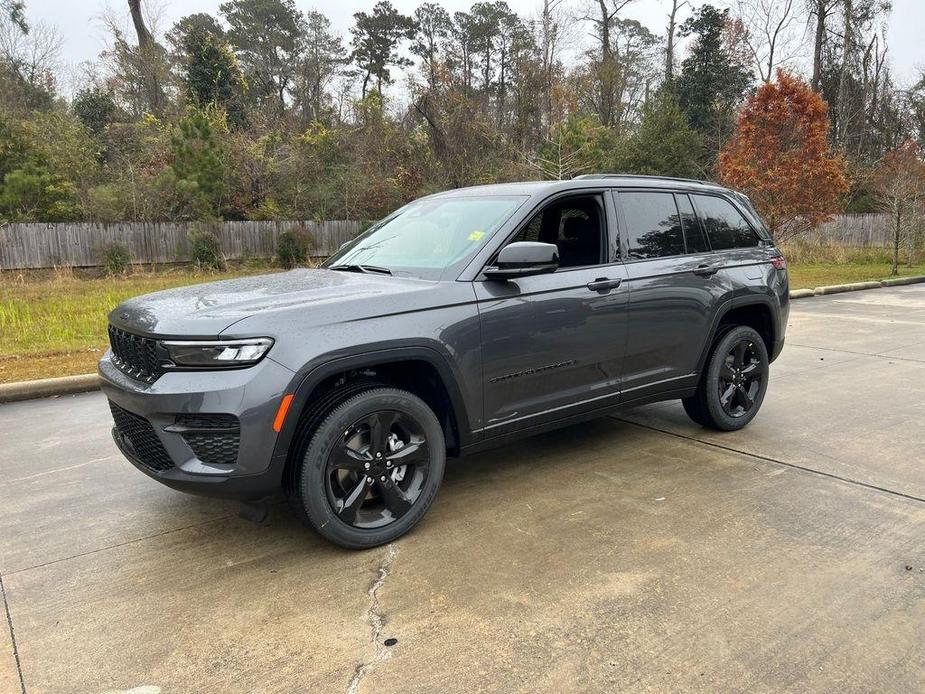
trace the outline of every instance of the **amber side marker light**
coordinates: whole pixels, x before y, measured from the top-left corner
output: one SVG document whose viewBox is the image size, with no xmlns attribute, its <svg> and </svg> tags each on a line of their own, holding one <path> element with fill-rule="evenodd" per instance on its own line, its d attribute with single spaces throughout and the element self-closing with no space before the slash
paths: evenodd
<svg viewBox="0 0 925 694">
<path fill-rule="evenodd" d="M 281 431 L 284 421 L 294 397 L 294 394 L 288 394 L 283 397 L 277 412 L 273 425 L 274 431 L 278 433 Z"/>
</svg>

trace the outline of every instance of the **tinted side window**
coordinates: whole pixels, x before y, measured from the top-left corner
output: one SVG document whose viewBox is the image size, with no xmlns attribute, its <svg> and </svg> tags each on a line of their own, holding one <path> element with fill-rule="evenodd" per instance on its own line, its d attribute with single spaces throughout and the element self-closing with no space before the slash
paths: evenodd
<svg viewBox="0 0 925 694">
<path fill-rule="evenodd" d="M 629 245 L 629 257 L 635 259 L 664 257 L 684 254 L 685 250 L 683 234 L 679 215 L 672 193 L 646 192 L 626 192 L 620 191 L 619 198 L 626 222 Z"/>
<path fill-rule="evenodd" d="M 713 250 L 753 247 L 759 245 L 759 237 L 750 227 L 742 215 L 727 201 L 721 198 L 712 196 L 694 195 L 694 200 L 698 213 L 707 233 Z"/>
<path fill-rule="evenodd" d="M 695 253 L 708 252 L 710 249 L 705 237 L 701 226 L 688 196 L 684 194 L 676 194 L 676 201 L 679 211 L 688 253 Z"/>
<path fill-rule="evenodd" d="M 603 208 L 599 197 L 587 197 L 570 198 L 553 203 L 534 216 L 530 221 L 511 241 L 536 241 L 554 244 L 559 248 L 559 268 L 576 267 L 600 264 L 602 258 L 604 219 Z"/>
</svg>

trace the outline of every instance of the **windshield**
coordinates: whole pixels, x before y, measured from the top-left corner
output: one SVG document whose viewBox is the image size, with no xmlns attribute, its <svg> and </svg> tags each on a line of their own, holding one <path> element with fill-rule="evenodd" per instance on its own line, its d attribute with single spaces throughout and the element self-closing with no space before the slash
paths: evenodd
<svg viewBox="0 0 925 694">
<path fill-rule="evenodd" d="M 447 270 L 461 265 L 470 258 L 513 213 L 526 200 L 526 196 L 483 196 L 479 197 L 439 197 L 412 202 L 378 223 L 334 254 L 323 266 L 328 268 L 388 270 L 395 274 L 407 274 L 425 279 L 442 279 Z"/>
</svg>

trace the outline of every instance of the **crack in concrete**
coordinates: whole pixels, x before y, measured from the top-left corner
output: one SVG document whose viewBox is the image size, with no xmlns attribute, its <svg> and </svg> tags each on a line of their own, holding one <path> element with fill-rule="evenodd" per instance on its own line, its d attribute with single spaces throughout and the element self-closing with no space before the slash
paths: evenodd
<svg viewBox="0 0 925 694">
<path fill-rule="evenodd" d="M 26 689 L 20 660 L 18 650 L 10 609 L 3 582 L 2 575 L 0 575 L 0 594 L 2 598 L 10 635 L 11 646 L 21 690 L 21 694 L 26 694 Z"/>
<path fill-rule="evenodd" d="M 389 544 L 387 553 L 378 567 L 377 575 L 367 592 L 369 599 L 369 606 L 366 613 L 366 620 L 370 627 L 370 638 L 375 650 L 373 656 L 368 660 L 360 662 L 357 666 L 346 690 L 346 694 L 357 694 L 360 684 L 365 676 L 381 663 L 391 657 L 391 651 L 380 640 L 382 630 L 386 622 L 385 616 L 382 611 L 378 593 L 383 586 L 391 571 L 392 566 L 398 554 L 398 550 L 393 544 Z"/>
</svg>

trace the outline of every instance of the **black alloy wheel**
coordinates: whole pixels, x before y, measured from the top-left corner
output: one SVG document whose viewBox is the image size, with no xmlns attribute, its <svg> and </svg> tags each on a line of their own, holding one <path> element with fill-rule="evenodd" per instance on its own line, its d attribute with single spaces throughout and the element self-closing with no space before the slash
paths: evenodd
<svg viewBox="0 0 925 694">
<path fill-rule="evenodd" d="M 331 542 L 352 549 L 369 548 L 393 541 L 411 529 L 427 511 L 435 498 L 445 469 L 446 447 L 443 429 L 435 414 L 425 402 L 410 392 L 387 386 L 372 386 L 367 389 L 347 395 L 329 406 L 319 422 L 307 422 L 303 444 L 298 453 L 299 465 L 289 499 L 298 516 Z"/>
<path fill-rule="evenodd" d="M 723 431 L 737 430 L 748 424 L 758 413 L 768 386 L 769 364 L 768 352 L 764 340 L 756 330 L 747 326 L 731 326 L 726 329 L 714 344 L 704 369 L 696 393 L 682 401 L 685 410 L 694 422 L 703 426 Z"/>
<path fill-rule="evenodd" d="M 409 414 L 393 411 L 377 411 L 361 418 L 348 427 L 329 455 L 325 477 L 327 498 L 333 510 L 343 522 L 358 528 L 378 528 L 394 522 L 406 514 L 421 495 L 428 476 L 431 454 L 424 427 Z"/>
<path fill-rule="evenodd" d="M 752 340 L 743 337 L 736 342 L 726 354 L 720 369 L 718 382 L 720 403 L 724 412 L 731 417 L 737 418 L 745 416 L 755 405 L 757 396 L 761 389 L 764 374 L 761 357 L 758 353 Z"/>
</svg>

